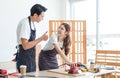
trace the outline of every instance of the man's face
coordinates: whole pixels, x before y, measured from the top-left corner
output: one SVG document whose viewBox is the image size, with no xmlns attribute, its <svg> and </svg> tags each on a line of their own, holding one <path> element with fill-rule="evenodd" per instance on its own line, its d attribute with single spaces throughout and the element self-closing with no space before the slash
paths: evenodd
<svg viewBox="0 0 120 78">
<path fill-rule="evenodd" d="M 44 16 L 44 12 L 43 12 L 37 17 L 36 22 L 41 22 L 39 21 L 43 20 Z"/>
</svg>

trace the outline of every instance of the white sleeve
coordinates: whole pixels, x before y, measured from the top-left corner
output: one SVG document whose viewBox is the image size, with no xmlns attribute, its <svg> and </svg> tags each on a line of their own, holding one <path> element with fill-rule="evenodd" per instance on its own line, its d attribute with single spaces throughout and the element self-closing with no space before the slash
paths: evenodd
<svg viewBox="0 0 120 78">
<path fill-rule="evenodd" d="M 58 39 L 57 34 L 56 34 L 52 36 L 52 43 L 58 43 Z"/>
<path fill-rule="evenodd" d="M 59 42 L 58 39 L 58 35 L 57 34 L 53 36 L 53 43 L 51 44 L 55 44 L 54 43 L 58 45 L 58 46 L 62 48 L 63 46 L 63 42 Z"/>
<path fill-rule="evenodd" d="M 24 38 L 28 40 L 29 40 L 30 36 L 30 29 L 29 22 L 26 21 L 28 20 L 24 21 L 21 25 L 22 25 L 21 28 L 20 35 L 20 39 L 23 38 Z"/>
</svg>

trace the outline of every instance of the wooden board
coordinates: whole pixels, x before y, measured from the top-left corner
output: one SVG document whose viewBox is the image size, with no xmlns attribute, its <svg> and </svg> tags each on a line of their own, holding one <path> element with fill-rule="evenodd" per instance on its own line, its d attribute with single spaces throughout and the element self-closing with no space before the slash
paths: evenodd
<svg viewBox="0 0 120 78">
<path fill-rule="evenodd" d="M 77 77 L 75 76 L 82 76 L 86 75 L 82 73 L 78 74 L 67 74 L 69 73 L 64 70 L 66 69 L 55 69 L 51 70 L 47 70 L 50 72 L 61 74 L 66 75 L 73 76 Z"/>
</svg>

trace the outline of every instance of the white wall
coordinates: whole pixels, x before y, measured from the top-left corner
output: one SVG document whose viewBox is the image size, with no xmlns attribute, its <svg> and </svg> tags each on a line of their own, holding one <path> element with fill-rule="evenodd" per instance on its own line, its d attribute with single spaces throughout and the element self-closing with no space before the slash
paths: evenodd
<svg viewBox="0 0 120 78">
<path fill-rule="evenodd" d="M 15 47 L 16 45 L 16 28 L 18 24 L 19 21 L 23 18 L 27 17 L 30 13 L 30 8 L 36 3 L 42 4 L 43 5 L 47 8 L 49 9 L 46 11 L 44 20 L 41 22 L 36 24 L 37 32 L 37 37 L 43 35 L 41 34 L 48 30 L 48 22 L 49 20 L 60 19 L 65 19 L 66 10 L 64 9 L 66 8 L 65 5 L 65 0 L 1 0 L 0 3 L 0 11 L 1 9 L 0 14 L 0 42 L 1 46 L 0 44 L 0 62 L 3 61 L 8 61 L 13 59 L 14 57 L 13 58 L 13 53 L 17 52 L 16 51 Z M 44 42 L 40 43 L 43 44 L 44 44 Z"/>
</svg>

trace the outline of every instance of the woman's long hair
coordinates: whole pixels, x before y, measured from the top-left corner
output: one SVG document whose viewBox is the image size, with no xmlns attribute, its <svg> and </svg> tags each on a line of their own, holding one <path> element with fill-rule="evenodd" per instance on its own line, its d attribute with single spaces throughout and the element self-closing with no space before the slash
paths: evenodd
<svg viewBox="0 0 120 78">
<path fill-rule="evenodd" d="M 62 23 L 61 25 L 63 25 L 65 27 L 67 34 L 65 38 L 64 39 L 63 44 L 63 48 L 65 52 L 65 55 L 68 55 L 70 51 L 71 42 L 70 33 L 70 25 L 66 23 Z"/>
</svg>

